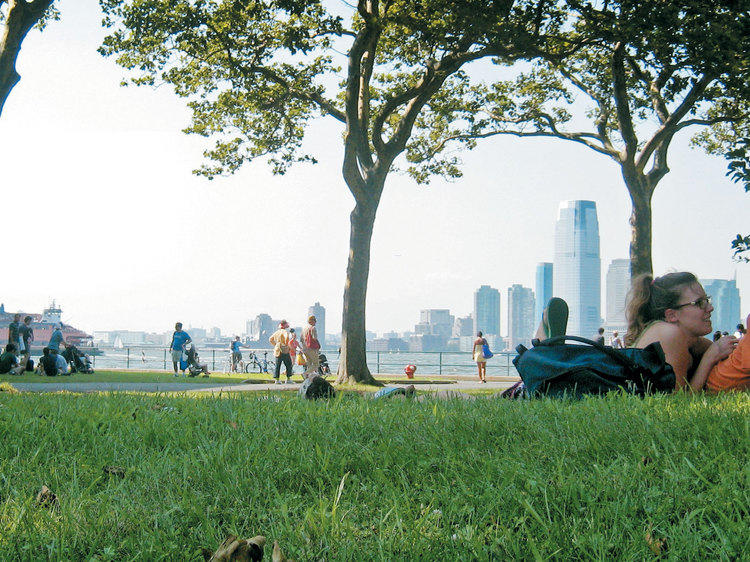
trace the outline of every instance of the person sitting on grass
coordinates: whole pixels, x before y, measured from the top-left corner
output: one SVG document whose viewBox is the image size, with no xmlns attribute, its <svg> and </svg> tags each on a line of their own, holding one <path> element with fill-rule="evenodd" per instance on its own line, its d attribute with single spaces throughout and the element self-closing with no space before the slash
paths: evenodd
<svg viewBox="0 0 750 562">
<path fill-rule="evenodd" d="M 58 351 L 54 349 L 50 349 L 50 354 L 54 359 L 57 367 L 58 375 L 70 375 L 69 366 L 64 356 Z"/>
<path fill-rule="evenodd" d="M 664 352 L 666 360 L 673 368 L 676 378 L 676 390 L 687 388 L 696 391 L 704 389 L 714 391 L 750 389 L 750 342 L 747 337 L 739 340 L 733 336 L 723 336 L 714 342 L 702 336 L 712 333 L 711 314 L 713 310 L 711 299 L 693 274 L 688 272 L 677 272 L 654 278 L 649 273 L 634 278 L 626 309 L 628 328 L 624 343 L 630 347 L 642 348 L 654 342 L 659 342 Z"/>
<path fill-rule="evenodd" d="M 58 373 L 58 368 L 56 358 L 51 352 L 50 348 L 46 347 L 42 350 L 43 354 L 39 361 L 37 367 L 37 373 L 49 376 L 56 376 Z"/>
<path fill-rule="evenodd" d="M 22 375 L 26 366 L 23 365 L 19 365 L 18 359 L 16 355 L 16 346 L 12 343 L 8 343 L 5 348 L 5 352 L 0 355 L 0 374 Z"/>
</svg>

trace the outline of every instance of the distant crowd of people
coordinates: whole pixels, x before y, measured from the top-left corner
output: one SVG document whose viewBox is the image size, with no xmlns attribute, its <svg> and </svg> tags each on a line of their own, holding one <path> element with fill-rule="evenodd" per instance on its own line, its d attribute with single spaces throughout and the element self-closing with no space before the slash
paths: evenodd
<svg viewBox="0 0 750 562">
<path fill-rule="evenodd" d="M 87 357 L 77 347 L 66 342 L 60 324 L 55 325 L 47 346 L 42 349 L 42 354 L 36 366 L 30 357 L 31 346 L 34 341 L 34 333 L 31 325 L 33 317 L 26 315 L 21 323 L 21 314 L 15 314 L 14 319 L 8 326 L 8 341 L 0 358 L 0 374 L 20 375 L 28 371 L 47 376 L 66 375 L 76 372 L 93 372 Z"/>
</svg>

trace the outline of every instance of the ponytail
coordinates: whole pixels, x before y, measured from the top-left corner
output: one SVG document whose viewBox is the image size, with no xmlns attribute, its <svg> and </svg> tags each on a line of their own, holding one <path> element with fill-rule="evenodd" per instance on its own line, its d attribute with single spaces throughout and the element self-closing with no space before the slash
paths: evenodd
<svg viewBox="0 0 750 562">
<path fill-rule="evenodd" d="M 630 346 L 634 344 L 650 322 L 658 320 L 664 320 L 666 310 L 677 305 L 683 289 L 688 286 L 699 283 L 697 279 L 691 272 L 675 272 L 656 278 L 649 273 L 642 274 L 633 279 L 631 289 L 627 296 L 626 315 L 628 327 L 625 337 L 625 345 Z"/>
</svg>

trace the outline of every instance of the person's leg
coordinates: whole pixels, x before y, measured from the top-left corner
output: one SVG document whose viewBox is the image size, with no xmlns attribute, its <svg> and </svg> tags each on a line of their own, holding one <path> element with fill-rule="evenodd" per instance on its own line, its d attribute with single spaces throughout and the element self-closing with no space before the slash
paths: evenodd
<svg viewBox="0 0 750 562">
<path fill-rule="evenodd" d="M 542 319 L 535 335 L 535 339 L 544 340 L 559 336 L 565 335 L 567 328 L 567 324 L 569 311 L 567 303 L 562 299 L 554 297 L 549 300 L 547 305 L 544 310 Z"/>
<path fill-rule="evenodd" d="M 276 357 L 276 360 L 274 376 L 275 382 L 278 383 L 280 375 L 282 362 L 282 356 L 278 356 L 280 357 Z"/>
<path fill-rule="evenodd" d="M 486 383 L 486 362 L 482 362 L 484 363 L 481 363 L 481 379 L 483 383 Z"/>
<path fill-rule="evenodd" d="M 292 373 L 292 369 L 291 354 L 282 354 L 283 360 L 285 367 L 287 382 L 291 382 Z"/>
<path fill-rule="evenodd" d="M 316 374 L 320 374 L 319 371 L 320 362 L 319 361 L 319 350 L 311 350 L 311 360 L 312 364 L 311 368 L 312 372 Z"/>
</svg>

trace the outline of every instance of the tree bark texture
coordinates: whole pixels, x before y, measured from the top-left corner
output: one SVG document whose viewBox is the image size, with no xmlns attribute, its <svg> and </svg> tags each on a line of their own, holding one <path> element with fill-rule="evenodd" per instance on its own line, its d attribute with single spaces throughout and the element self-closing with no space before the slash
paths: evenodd
<svg viewBox="0 0 750 562">
<path fill-rule="evenodd" d="M 630 260 L 631 279 L 643 273 L 653 273 L 652 256 L 652 210 L 651 203 L 653 192 L 653 187 L 648 185 L 648 181 L 643 175 L 636 172 L 629 173 L 624 168 L 623 177 L 631 198 L 632 205 L 631 214 L 629 222 L 631 227 Z"/>
<path fill-rule="evenodd" d="M 370 247 L 377 207 L 377 202 L 357 202 L 350 216 L 351 227 L 350 234 L 350 246 L 344 295 L 342 327 L 342 342 L 339 368 L 336 382 L 340 384 L 352 381 L 372 385 L 381 385 L 373 377 L 367 365 L 366 352 L 365 322 L 366 318 L 366 297 L 370 263 Z"/>
<path fill-rule="evenodd" d="M 16 62 L 23 40 L 30 29 L 35 25 L 50 6 L 54 0 L 37 0 L 30 2 L 23 0 L 8 0 L 9 9 L 2 36 L 0 36 L 0 115 L 1 117 L 4 105 L 12 89 L 19 82 L 20 77 L 16 70 Z"/>
</svg>

